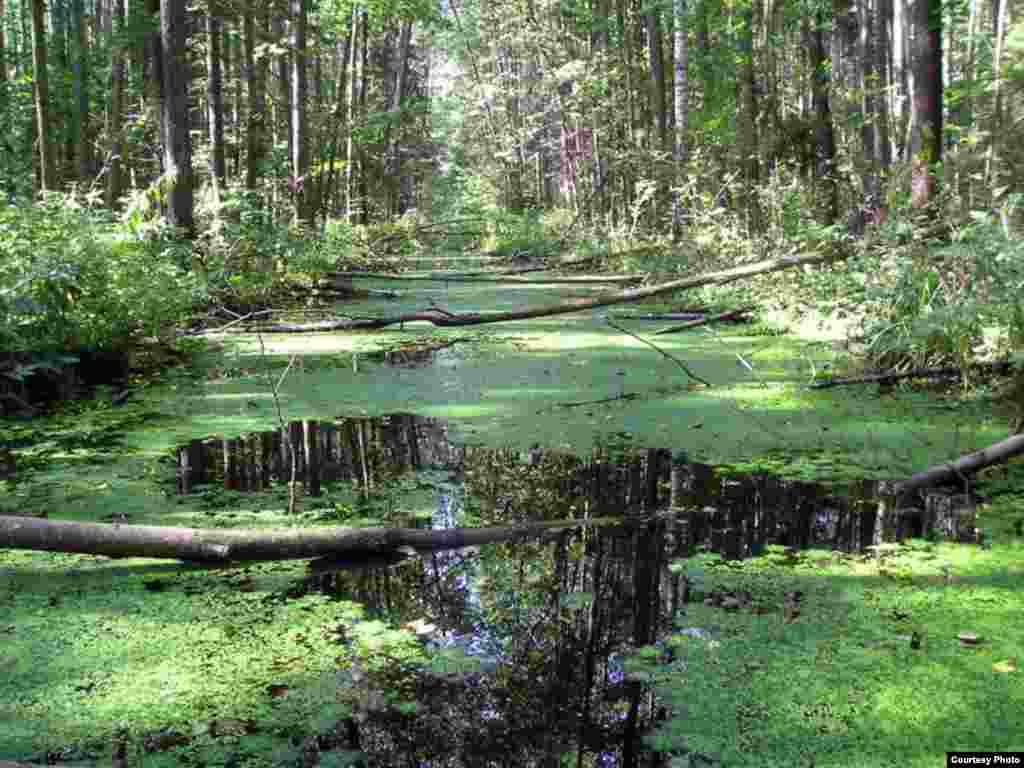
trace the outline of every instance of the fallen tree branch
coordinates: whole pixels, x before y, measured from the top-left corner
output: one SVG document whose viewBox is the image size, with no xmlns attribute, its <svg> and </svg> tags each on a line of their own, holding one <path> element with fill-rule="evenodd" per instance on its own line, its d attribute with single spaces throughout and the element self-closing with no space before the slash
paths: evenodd
<svg viewBox="0 0 1024 768">
<path fill-rule="evenodd" d="M 962 457 L 954 461 L 936 465 L 914 475 L 908 479 L 895 484 L 895 494 L 901 494 L 951 481 L 962 480 L 967 476 L 989 466 L 1003 462 L 1018 455 L 1024 454 L 1024 434 L 1017 434 L 980 450 Z"/>
<path fill-rule="evenodd" d="M 648 341 L 626 329 L 616 324 L 610 320 L 605 321 L 612 327 L 634 338 L 653 349 L 660 354 L 676 364 L 686 373 L 688 377 L 701 383 L 708 387 L 712 386 L 709 382 L 691 371 L 686 363 Z"/>
<path fill-rule="evenodd" d="M 756 308 L 751 305 L 737 309 L 698 319 L 694 319 L 683 323 L 664 327 L 654 332 L 653 335 L 662 335 L 676 332 L 716 322 L 736 319 Z"/>
<path fill-rule="evenodd" d="M 402 528 L 329 528 L 254 530 L 229 530 L 91 523 L 8 516 L 0 516 L 0 548 L 102 555 L 113 557 L 148 557 L 219 563 L 388 554 L 406 548 L 427 551 L 454 549 L 490 543 L 524 540 L 539 537 L 552 530 L 562 530 L 591 525 L 624 525 L 622 518 L 541 522 L 512 526 L 434 530 Z"/>
<path fill-rule="evenodd" d="M 633 302 L 669 293 L 710 285 L 723 285 L 746 278 L 799 267 L 823 264 L 836 258 L 815 255 L 766 260 L 722 271 L 651 286 L 636 288 L 590 298 L 573 299 L 558 304 L 524 310 L 488 313 L 447 313 L 435 309 L 380 318 L 337 320 L 305 326 L 295 325 L 265 327 L 262 332 L 291 333 L 344 330 L 361 330 L 378 329 L 407 322 L 424 321 L 437 326 L 463 326 L 531 319 L 579 312 L 602 307 Z"/>
<path fill-rule="evenodd" d="M 702 320 L 708 316 L 703 312 L 668 312 L 666 313 L 623 314 L 619 313 L 611 314 L 608 316 L 617 321 L 665 321 L 669 320 L 678 321 L 687 321 Z"/>
<path fill-rule="evenodd" d="M 808 386 L 812 389 L 821 389 L 839 386 L 874 383 L 888 383 L 913 378 L 932 378 L 961 377 L 964 369 L 953 367 L 942 367 L 940 368 L 924 368 L 903 372 L 893 371 L 856 377 L 842 378 L 836 378 L 814 382 Z M 997 373 L 1010 373 L 1013 369 L 1013 363 L 1003 361 L 978 365 L 977 369 Z"/>
</svg>

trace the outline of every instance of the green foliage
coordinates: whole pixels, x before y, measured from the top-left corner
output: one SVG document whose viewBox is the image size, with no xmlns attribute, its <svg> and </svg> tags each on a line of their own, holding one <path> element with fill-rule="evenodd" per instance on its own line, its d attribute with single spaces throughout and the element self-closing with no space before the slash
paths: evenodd
<svg viewBox="0 0 1024 768">
<path fill-rule="evenodd" d="M 335 267 L 336 259 L 348 252 L 349 246 L 346 232 L 330 225 L 322 238 L 315 237 L 302 228 L 282 226 L 256 196 L 242 190 L 229 190 L 218 207 L 209 202 L 198 213 L 211 221 L 200 243 L 202 255 L 196 265 L 214 291 L 221 295 L 224 300 L 238 307 L 265 306 L 273 297 L 283 278 L 316 280 Z"/>
<path fill-rule="evenodd" d="M 964 366 L 981 358 L 1000 356 L 1019 349 L 1024 338 L 1024 306 L 1021 298 L 1024 287 L 1024 244 L 1007 238 L 1000 227 L 979 212 L 972 223 L 949 244 L 932 250 L 917 249 L 911 258 L 864 257 L 855 274 L 862 283 L 867 320 L 865 329 L 869 355 L 879 364 L 890 365 L 905 362 L 915 365 L 949 363 Z"/>
<path fill-rule="evenodd" d="M 197 280 L 180 268 L 174 255 L 174 244 L 160 238 L 141 241 L 113 224 L 105 215 L 78 198 L 54 193 L 38 204 L 11 206 L 0 211 L 0 347 L 11 353 L 57 353 L 82 348 L 121 349 L 143 338 L 163 336 L 173 325 L 180 322 L 203 295 Z"/>
<path fill-rule="evenodd" d="M 0 152 L 0 192 L 8 202 L 31 197 L 33 193 L 34 175 L 34 149 L 28 138 L 28 133 L 25 129 L 34 118 L 33 87 L 31 76 L 24 74 L 0 84 Z"/>
<path fill-rule="evenodd" d="M 521 213 L 517 213 L 501 210 L 492 219 L 492 234 L 485 243 L 487 249 L 497 254 L 511 257 L 516 253 L 528 253 L 531 258 L 543 258 L 556 255 L 558 244 L 550 239 L 539 211 L 533 210 Z"/>
</svg>

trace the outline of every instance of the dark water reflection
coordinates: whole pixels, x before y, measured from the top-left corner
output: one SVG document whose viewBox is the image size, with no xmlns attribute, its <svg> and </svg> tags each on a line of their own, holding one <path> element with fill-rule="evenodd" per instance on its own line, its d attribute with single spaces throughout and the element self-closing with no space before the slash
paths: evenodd
<svg viewBox="0 0 1024 768">
<path fill-rule="evenodd" d="M 762 474 L 739 475 L 687 460 L 683 452 L 638 448 L 625 441 L 598 446 L 586 458 L 542 450 L 496 450 L 454 444 L 444 421 L 403 414 L 380 418 L 293 422 L 286 431 L 191 443 L 178 451 L 178 485 L 182 494 L 212 482 L 240 491 L 262 491 L 292 479 L 291 445 L 295 445 L 295 479 L 312 498 L 330 492 L 330 483 L 343 482 L 368 495 L 384 489 L 399 476 L 425 469 L 446 471 L 449 481 L 440 486 L 430 528 L 449 529 L 466 521 L 489 525 L 572 518 L 618 517 L 617 524 L 554 533 L 545 540 L 491 545 L 344 568 L 318 568 L 300 587 L 362 602 L 370 611 L 414 632 L 434 662 L 426 668 L 365 663 L 343 673 L 339 696 L 354 696 L 356 715 L 319 736 L 324 750 L 340 747 L 365 751 L 373 765 L 456 766 L 666 766 L 672 755 L 647 751 L 642 737 L 672 714 L 650 688 L 624 671 L 623 659 L 685 625 L 686 580 L 669 562 L 704 548 L 734 559 L 755 555 L 771 544 L 857 551 L 880 541 L 935 531 L 955 535 L 974 528 L 970 500 L 946 494 L 904 501 L 902 510 L 880 502 L 878 482 L 829 487 Z M 673 674 L 685 674 L 683 664 L 664 653 L 655 660 Z M 398 699 L 418 702 L 414 713 L 395 706 Z"/>
</svg>

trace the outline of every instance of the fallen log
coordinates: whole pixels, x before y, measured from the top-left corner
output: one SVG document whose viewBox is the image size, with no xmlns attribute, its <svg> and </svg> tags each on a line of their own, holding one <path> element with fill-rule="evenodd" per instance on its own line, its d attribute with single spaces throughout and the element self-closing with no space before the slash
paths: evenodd
<svg viewBox="0 0 1024 768">
<path fill-rule="evenodd" d="M 1017 434 L 980 450 L 964 456 L 954 461 L 935 465 L 894 485 L 895 495 L 902 495 L 913 491 L 947 482 L 961 481 L 969 475 L 989 466 L 1003 462 L 1018 455 L 1024 454 L 1024 434 Z"/>
<path fill-rule="evenodd" d="M 620 518 L 609 518 L 531 523 L 513 526 L 435 530 L 400 528 L 332 528 L 243 530 L 194 529 L 175 527 L 90 523 L 0 515 L 0 549 L 16 549 L 127 557 L 163 558 L 212 563 L 384 555 L 409 548 L 425 551 L 436 551 L 540 537 L 549 532 L 589 525 L 619 525 L 627 522 Z"/>
<path fill-rule="evenodd" d="M 344 330 L 369 330 L 423 320 L 436 326 L 465 326 L 531 319 L 579 312 L 597 308 L 632 302 L 665 294 L 710 285 L 723 285 L 746 278 L 788 269 L 825 263 L 836 258 L 817 255 L 808 255 L 766 260 L 723 271 L 668 282 L 652 286 L 630 289 L 611 294 L 602 294 L 596 297 L 574 299 L 556 304 L 523 310 L 487 313 L 455 313 L 436 307 L 416 312 L 380 318 L 342 319 L 309 325 L 268 326 L 260 329 L 266 333 L 293 333 Z"/>
</svg>

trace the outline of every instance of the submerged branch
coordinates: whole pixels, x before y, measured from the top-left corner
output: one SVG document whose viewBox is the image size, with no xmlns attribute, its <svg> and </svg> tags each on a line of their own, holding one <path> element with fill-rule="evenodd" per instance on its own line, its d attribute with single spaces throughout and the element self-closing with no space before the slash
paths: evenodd
<svg viewBox="0 0 1024 768">
<path fill-rule="evenodd" d="M 688 367 L 686 363 L 650 342 L 628 330 L 616 324 L 609 319 L 607 322 L 613 328 L 632 337 L 651 348 L 674 363 L 684 371 L 688 377 L 701 383 L 708 387 L 712 386 L 709 382 L 696 374 Z"/>
</svg>

